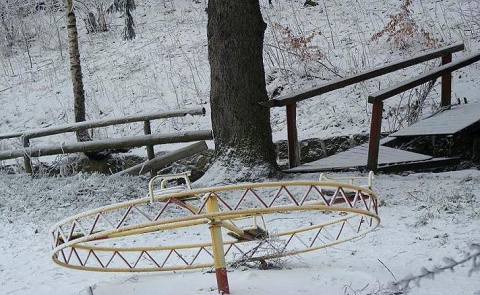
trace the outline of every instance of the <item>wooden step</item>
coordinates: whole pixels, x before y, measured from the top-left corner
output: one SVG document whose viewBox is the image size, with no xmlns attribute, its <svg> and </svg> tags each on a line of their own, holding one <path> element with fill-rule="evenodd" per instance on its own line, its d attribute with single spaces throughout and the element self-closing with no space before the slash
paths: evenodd
<svg viewBox="0 0 480 295">
<path fill-rule="evenodd" d="M 404 129 L 398 131 L 389 135 L 391 137 L 416 136 L 445 135 L 452 135 L 479 123 L 480 119 L 480 103 L 470 103 L 472 104 L 455 105 L 448 109 L 440 112 L 432 116 L 422 120 Z"/>
<path fill-rule="evenodd" d="M 405 163 L 392 164 L 378 167 L 378 171 L 387 172 L 393 172 L 412 171 L 427 170 L 457 165 L 461 162 L 461 159 L 457 157 L 451 158 L 433 158 L 428 160 Z"/>
<path fill-rule="evenodd" d="M 364 144 L 343 152 L 312 162 L 301 165 L 297 167 L 285 170 L 285 172 L 292 173 L 306 173 L 324 171 L 340 171 L 360 169 L 365 168 L 367 164 L 368 144 Z M 379 151 L 379 165 L 389 165 L 401 163 L 413 162 L 429 160 L 432 156 L 401 150 L 383 146 L 380 146 Z"/>
</svg>

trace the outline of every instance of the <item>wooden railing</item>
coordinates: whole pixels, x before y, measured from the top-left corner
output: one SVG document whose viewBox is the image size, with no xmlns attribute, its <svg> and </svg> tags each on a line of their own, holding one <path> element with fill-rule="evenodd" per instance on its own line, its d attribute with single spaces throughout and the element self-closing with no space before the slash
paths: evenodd
<svg viewBox="0 0 480 295">
<path fill-rule="evenodd" d="M 443 107 L 451 105 L 451 73 L 454 71 L 476 62 L 480 60 L 480 53 L 475 53 L 454 62 L 451 62 L 451 55 L 443 58 L 444 65 L 432 70 L 426 72 L 413 78 L 372 94 L 368 98 L 368 102 L 373 104 L 372 110 L 371 125 L 368 156 L 367 163 L 367 168 L 373 171 L 377 170 L 378 164 L 378 158 L 383 106 L 383 101 L 391 97 L 435 79 L 442 76 L 441 106 Z"/>
<path fill-rule="evenodd" d="M 24 157 L 25 170 L 32 174 L 31 157 L 35 157 L 67 153 L 99 151 L 107 149 L 139 147 L 140 146 L 146 146 L 148 159 L 150 160 L 154 158 L 154 152 L 153 145 L 160 144 L 182 142 L 187 142 L 199 140 L 209 140 L 213 138 L 211 130 L 190 131 L 165 134 L 151 134 L 151 126 L 150 122 L 153 120 L 180 117 L 188 115 L 205 115 L 205 108 L 192 108 L 186 109 L 174 110 L 129 116 L 104 120 L 86 121 L 66 125 L 35 129 L 28 131 L 5 134 L 0 134 L 0 139 L 19 138 L 22 142 L 24 148 L 15 150 L 0 151 L 0 160 L 10 159 L 20 157 Z M 30 147 L 30 140 L 36 138 L 88 129 L 122 124 L 133 123 L 134 122 L 144 122 L 144 135 L 128 138 L 122 138 L 70 143 L 59 146 L 46 146 Z"/>
<path fill-rule="evenodd" d="M 431 51 L 406 60 L 388 64 L 384 66 L 360 73 L 351 77 L 336 79 L 318 87 L 279 97 L 261 103 L 261 105 L 271 108 L 274 107 L 286 107 L 288 150 L 289 164 L 290 168 L 297 167 L 300 163 L 300 155 L 298 143 L 298 139 L 296 121 L 296 104 L 301 101 L 323 94 L 374 78 L 405 68 L 440 57 L 442 58 L 442 65 L 449 63 L 452 59 L 452 53 L 464 50 L 464 44 L 456 44 L 450 46 Z M 442 81 L 442 103 L 450 101 L 451 85 L 451 77 L 450 72 L 445 72 Z M 379 112 L 378 108 L 373 107 L 372 113 Z"/>
</svg>

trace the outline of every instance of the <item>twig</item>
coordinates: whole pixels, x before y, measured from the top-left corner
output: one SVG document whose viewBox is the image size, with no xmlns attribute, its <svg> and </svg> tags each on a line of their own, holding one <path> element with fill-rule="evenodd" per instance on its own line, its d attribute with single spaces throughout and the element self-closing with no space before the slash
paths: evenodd
<svg viewBox="0 0 480 295">
<path fill-rule="evenodd" d="M 393 277 L 396 282 L 397 280 L 395 276 L 387 266 L 379 259 L 377 259 L 388 271 L 392 276 Z"/>
<path fill-rule="evenodd" d="M 325 14 L 326 16 L 327 22 L 329 26 L 330 31 L 330 35 L 332 43 L 333 49 L 336 49 L 335 44 L 335 43 L 333 35 L 333 30 L 331 22 L 329 16 L 326 4 L 326 1 L 323 1 Z"/>
<path fill-rule="evenodd" d="M 0 92 L 3 92 L 12 88 L 14 86 L 11 86 L 0 90 Z"/>
</svg>

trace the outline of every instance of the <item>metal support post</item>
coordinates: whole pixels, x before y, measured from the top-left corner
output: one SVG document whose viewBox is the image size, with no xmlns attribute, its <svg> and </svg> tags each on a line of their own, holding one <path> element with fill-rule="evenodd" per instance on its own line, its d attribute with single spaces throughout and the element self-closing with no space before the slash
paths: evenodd
<svg viewBox="0 0 480 295">
<path fill-rule="evenodd" d="M 225 255 L 223 246 L 223 242 L 220 223 L 221 223 L 221 220 L 215 218 L 211 220 L 209 227 L 212 241 L 212 247 L 214 262 L 215 271 L 216 275 L 218 291 L 221 294 L 230 294 L 227 273 L 226 268 Z M 216 196 L 208 196 L 208 198 L 206 206 L 207 212 L 219 212 L 220 210 L 217 198 Z"/>
</svg>

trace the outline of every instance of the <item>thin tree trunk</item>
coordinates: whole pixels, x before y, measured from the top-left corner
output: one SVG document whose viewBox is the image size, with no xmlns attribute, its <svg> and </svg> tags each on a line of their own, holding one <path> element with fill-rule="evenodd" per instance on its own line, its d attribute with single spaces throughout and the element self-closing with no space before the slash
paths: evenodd
<svg viewBox="0 0 480 295">
<path fill-rule="evenodd" d="M 99 7 L 97 7 L 98 21 L 98 27 L 99 31 L 104 32 L 108 31 L 108 29 L 105 18 L 105 10 L 103 6 Z"/>
<path fill-rule="evenodd" d="M 76 18 L 73 6 L 73 0 L 66 0 L 65 4 L 66 12 L 66 18 L 68 34 L 69 44 L 70 66 L 72 80 L 74 100 L 74 112 L 75 122 L 86 121 L 85 97 L 79 51 L 78 40 L 78 35 L 76 22 Z M 91 140 L 87 130 L 80 130 L 76 132 L 77 141 L 87 141 Z"/>
<path fill-rule="evenodd" d="M 268 100 L 266 89 L 263 61 L 263 42 L 266 25 L 262 17 L 258 0 L 209 0 L 207 13 L 209 17 L 207 32 L 208 39 L 209 59 L 211 70 L 211 90 L 210 97 L 212 117 L 212 124 L 217 155 L 224 158 L 232 157 L 241 160 L 246 166 L 253 166 L 264 163 L 276 169 L 277 165 L 271 130 L 269 109 L 260 106 L 259 102 Z"/>
</svg>

